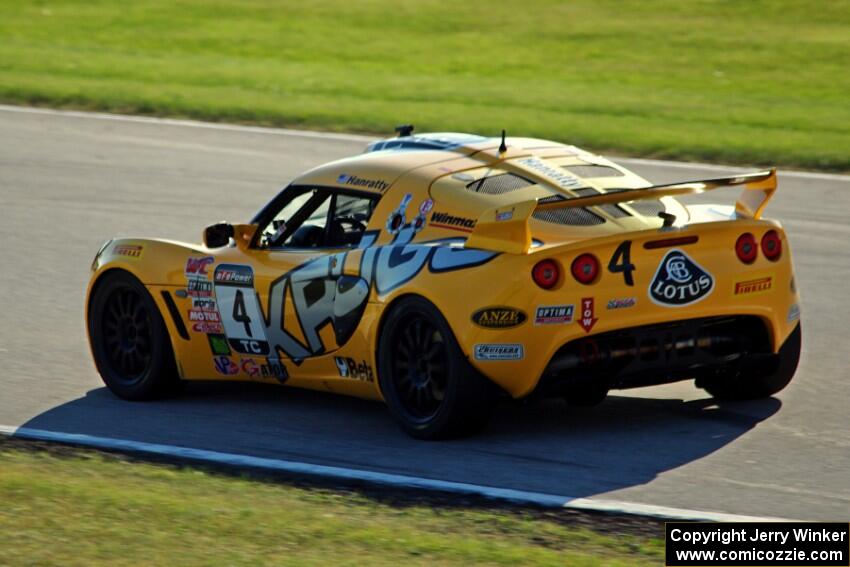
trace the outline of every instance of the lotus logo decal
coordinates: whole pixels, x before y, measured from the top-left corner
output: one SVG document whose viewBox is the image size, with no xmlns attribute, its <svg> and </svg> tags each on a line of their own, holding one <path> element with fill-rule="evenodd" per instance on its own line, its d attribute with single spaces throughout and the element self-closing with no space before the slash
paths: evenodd
<svg viewBox="0 0 850 567">
<path fill-rule="evenodd" d="M 669 251 L 661 261 L 648 290 L 650 299 L 657 304 L 669 307 L 678 307 L 692 304 L 701 300 L 712 292 L 714 287 L 714 278 L 683 252 L 677 249 Z"/>
</svg>

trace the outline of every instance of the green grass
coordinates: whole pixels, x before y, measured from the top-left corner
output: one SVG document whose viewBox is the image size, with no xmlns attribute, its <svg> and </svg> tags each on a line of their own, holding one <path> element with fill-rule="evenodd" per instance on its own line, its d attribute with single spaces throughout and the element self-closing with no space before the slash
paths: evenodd
<svg viewBox="0 0 850 567">
<path fill-rule="evenodd" d="M 649 156 L 745 163 L 770 163 L 850 171 L 850 3 L 844 0 L 810 3 L 789 0 L 713 1 L 648 0 L 625 3 L 618 0 L 446 2 L 435 0 L 306 0 L 283 2 L 248 0 L 30 1 L 0 0 L 0 101 L 337 130 L 389 133 L 394 124 L 413 121 L 419 130 L 451 130 L 495 134 L 505 127 L 510 133 L 554 138 L 598 150 Z"/>
<path fill-rule="evenodd" d="M 611 566 L 654 565 L 661 563 L 664 542 L 631 536 L 612 537 L 519 512 L 387 505 L 355 494 L 293 487 L 202 472 L 196 469 L 141 463 L 76 452 L 70 457 L 0 447 L 0 565 L 264 565 L 534 565 Z"/>
</svg>

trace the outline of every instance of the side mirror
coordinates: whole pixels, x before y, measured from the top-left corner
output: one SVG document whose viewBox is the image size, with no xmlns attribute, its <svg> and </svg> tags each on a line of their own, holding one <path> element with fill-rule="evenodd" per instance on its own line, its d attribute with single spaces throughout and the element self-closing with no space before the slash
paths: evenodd
<svg viewBox="0 0 850 567">
<path fill-rule="evenodd" d="M 208 226 L 204 231 L 203 239 L 206 247 L 211 248 L 219 248 L 228 245 L 230 241 L 230 239 L 234 237 L 234 227 L 229 223 L 225 222 L 221 222 Z"/>
</svg>

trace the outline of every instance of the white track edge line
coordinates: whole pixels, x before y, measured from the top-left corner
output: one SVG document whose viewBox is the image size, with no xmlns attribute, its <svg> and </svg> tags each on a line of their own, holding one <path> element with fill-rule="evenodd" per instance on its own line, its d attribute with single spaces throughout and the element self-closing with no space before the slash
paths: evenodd
<svg viewBox="0 0 850 567">
<path fill-rule="evenodd" d="M 640 516 L 663 519 L 695 521 L 739 522 L 784 522 L 792 520 L 777 518 L 748 516 L 715 512 L 692 510 L 621 501 L 581 498 L 502 488 L 394 474 L 229 453 L 184 447 L 37 429 L 0 425 L 0 435 L 24 439 L 56 442 L 96 448 L 170 457 L 233 466 L 288 473 L 346 481 L 355 481 L 378 485 L 478 496 L 501 501 L 588 512 L 599 512 Z"/>
<path fill-rule="evenodd" d="M 247 132 L 268 135 L 275 135 L 343 141 L 353 141 L 367 143 L 374 141 L 380 137 L 351 134 L 282 128 L 254 126 L 183 119 L 177 119 L 94 112 L 52 109 L 40 107 L 30 107 L 0 104 L 0 111 L 22 113 L 66 116 L 70 117 L 190 127 L 228 131 Z M 639 158 L 611 156 L 614 161 L 629 164 L 667 167 L 685 169 L 700 169 L 722 171 L 745 171 L 753 168 L 693 162 L 686 162 Z M 805 179 L 804 178 L 850 182 L 850 175 L 780 169 L 780 176 Z"/>
</svg>

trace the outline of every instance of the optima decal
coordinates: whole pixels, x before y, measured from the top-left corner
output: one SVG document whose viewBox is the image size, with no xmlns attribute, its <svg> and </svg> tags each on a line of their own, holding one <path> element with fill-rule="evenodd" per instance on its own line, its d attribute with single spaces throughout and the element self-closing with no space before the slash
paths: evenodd
<svg viewBox="0 0 850 567">
<path fill-rule="evenodd" d="M 703 299 L 713 291 L 714 285 L 714 278 L 683 252 L 677 249 L 673 249 L 668 252 L 661 261 L 648 290 L 650 299 L 657 304 L 668 307 L 679 307 L 695 303 Z"/>
<path fill-rule="evenodd" d="M 517 309 L 509 307 L 487 307 L 474 312 L 471 319 L 478 326 L 491 329 L 499 329 L 512 328 L 520 325 L 526 321 L 527 317 L 525 313 Z"/>
<path fill-rule="evenodd" d="M 573 322 L 574 313 L 574 305 L 555 305 L 553 306 L 540 306 L 536 309 L 534 325 L 564 324 Z"/>
</svg>

